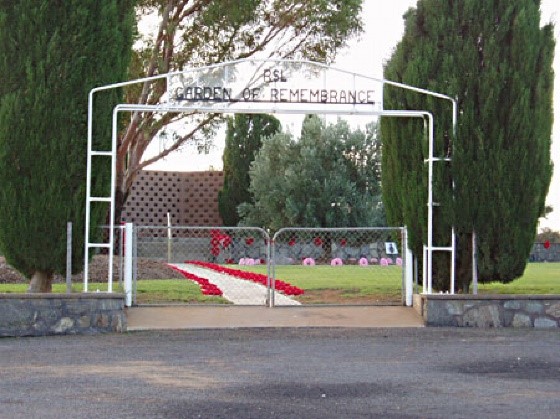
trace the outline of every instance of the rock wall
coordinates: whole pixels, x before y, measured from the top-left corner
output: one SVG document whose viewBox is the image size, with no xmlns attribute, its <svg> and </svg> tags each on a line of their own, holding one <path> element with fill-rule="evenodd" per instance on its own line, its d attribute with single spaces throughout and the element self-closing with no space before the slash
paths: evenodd
<svg viewBox="0 0 560 419">
<path fill-rule="evenodd" d="M 94 293 L 96 294 L 0 294 L 0 337 L 60 335 L 69 334 L 91 334 L 109 332 L 121 332 L 126 330 L 126 317 L 124 309 L 124 296 L 119 294 Z"/>
<path fill-rule="evenodd" d="M 414 295 L 414 306 L 423 317 L 427 326 L 476 327 L 512 327 L 547 328 L 560 328 L 560 295 L 438 295 Z"/>
</svg>

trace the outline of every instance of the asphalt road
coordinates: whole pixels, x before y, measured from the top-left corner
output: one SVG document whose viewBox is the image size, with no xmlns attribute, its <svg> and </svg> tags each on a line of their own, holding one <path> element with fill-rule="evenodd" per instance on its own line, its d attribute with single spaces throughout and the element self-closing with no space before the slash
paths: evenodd
<svg viewBox="0 0 560 419">
<path fill-rule="evenodd" d="M 0 418 L 199 418 L 349 418 L 372 417 L 395 418 L 409 417 L 432 418 L 551 418 L 560 416 L 560 333 L 556 330 L 492 330 L 416 328 L 412 329 L 276 329 L 198 330 L 174 332 L 139 332 L 119 335 L 75 336 L 0 339 Z"/>
</svg>

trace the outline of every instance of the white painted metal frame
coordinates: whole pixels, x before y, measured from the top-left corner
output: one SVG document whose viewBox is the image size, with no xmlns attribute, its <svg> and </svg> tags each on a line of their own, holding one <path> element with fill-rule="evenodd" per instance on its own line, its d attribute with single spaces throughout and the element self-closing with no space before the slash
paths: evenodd
<svg viewBox="0 0 560 419">
<path fill-rule="evenodd" d="M 89 250 L 93 248 L 108 248 L 108 292 L 112 292 L 115 204 L 117 139 L 117 117 L 119 112 L 171 112 L 182 113 L 187 112 L 210 113 L 267 113 L 290 114 L 315 113 L 341 115 L 362 115 L 404 118 L 422 118 L 428 125 L 429 157 L 424 161 L 428 163 L 428 235 L 424 262 L 427 266 L 423 267 L 427 277 L 427 286 L 423 288 L 424 293 L 432 293 L 432 256 L 435 251 L 451 252 L 450 290 L 454 294 L 455 284 L 455 234 L 453 228 L 451 234 L 451 247 L 433 246 L 433 162 L 447 161 L 451 159 L 434 157 L 434 118 L 430 112 L 422 110 L 373 110 L 371 104 L 353 104 L 351 112 L 338 109 L 329 109 L 329 104 L 312 103 L 305 109 L 280 108 L 278 103 L 263 103 L 262 107 L 238 107 L 234 109 L 217 109 L 216 107 L 192 102 L 187 106 L 172 105 L 165 103 L 154 105 L 130 104 L 119 104 L 113 109 L 111 150 L 93 150 L 93 102 L 94 94 L 103 91 L 161 79 L 169 80 L 174 75 L 197 71 L 202 71 L 247 61 L 277 63 L 289 63 L 294 61 L 288 60 L 249 59 L 228 62 L 179 72 L 165 74 L 97 87 L 90 91 L 88 101 L 87 161 L 86 188 L 86 203 L 84 273 L 84 292 L 88 292 L 88 261 Z M 91 197 L 91 165 L 93 156 L 111 157 L 111 196 Z M 109 243 L 90 243 L 90 216 L 92 202 L 106 202 L 110 204 Z M 452 114 L 453 134 L 456 135 L 457 115 L 457 103 L 455 99 L 439 93 L 392 81 L 365 76 L 360 74 L 333 68 L 323 64 L 306 61 L 297 61 L 297 63 L 313 65 L 326 70 L 329 69 L 370 80 L 374 83 L 386 84 L 442 99 L 452 101 Z M 244 105 L 241 101 L 237 105 Z"/>
</svg>

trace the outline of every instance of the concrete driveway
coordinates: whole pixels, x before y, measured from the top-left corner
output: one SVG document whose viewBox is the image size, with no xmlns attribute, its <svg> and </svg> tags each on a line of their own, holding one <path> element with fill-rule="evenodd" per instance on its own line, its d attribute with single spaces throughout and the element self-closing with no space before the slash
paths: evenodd
<svg viewBox="0 0 560 419">
<path fill-rule="evenodd" d="M 333 306 L 313 307 L 307 306 L 267 308 L 260 306 L 193 306 L 180 305 L 176 306 L 146 306 L 127 308 L 128 331 L 223 328 L 304 327 L 349 327 L 368 328 L 391 327 L 423 327 L 422 318 L 411 308 L 400 306 Z"/>
</svg>

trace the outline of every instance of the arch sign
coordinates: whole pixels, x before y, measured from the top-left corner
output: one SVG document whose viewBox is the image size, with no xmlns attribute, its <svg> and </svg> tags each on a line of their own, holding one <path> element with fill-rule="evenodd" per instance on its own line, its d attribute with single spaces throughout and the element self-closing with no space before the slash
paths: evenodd
<svg viewBox="0 0 560 419">
<path fill-rule="evenodd" d="M 220 112 L 245 112 L 265 109 L 269 112 L 309 113 L 311 109 L 325 108 L 345 114 L 358 112 L 360 107 L 369 113 L 382 111 L 382 81 L 341 70 L 333 69 L 321 64 L 309 62 L 279 60 L 273 61 L 246 60 L 198 69 L 194 69 L 179 73 L 172 73 L 167 76 L 167 93 L 165 98 L 170 106 L 191 109 L 196 103 Z"/>
<path fill-rule="evenodd" d="M 324 64 L 306 61 L 271 59 L 246 59 L 175 72 L 98 87 L 90 90 L 88 105 L 88 133 L 84 275 L 84 292 L 87 292 L 89 251 L 96 248 L 108 248 L 108 291 L 112 293 L 115 204 L 116 162 L 118 128 L 117 117 L 120 112 L 231 113 L 257 113 L 362 115 L 405 118 L 420 118 L 426 121 L 429 156 L 425 160 L 428 165 L 428 234 L 425 248 L 424 291 L 431 294 L 432 256 L 433 251 L 445 251 L 451 253 L 451 290 L 454 290 L 455 243 L 453 230 L 451 234 L 451 247 L 433 246 L 433 200 L 432 187 L 433 163 L 442 159 L 434 156 L 433 114 L 424 110 L 388 110 L 383 108 L 383 86 L 388 85 L 450 101 L 453 109 L 453 127 L 456 125 L 457 105 L 454 99 L 446 95 L 407 85 L 330 67 Z M 112 150 L 94 150 L 92 144 L 94 96 L 104 91 L 136 84 L 146 84 L 162 81 L 166 83 L 165 92 L 160 103 L 152 105 L 140 104 L 119 104 L 113 110 Z M 91 196 L 91 163 L 94 156 L 111 157 L 111 192 L 109 196 Z M 105 243 L 90 242 L 90 219 L 91 205 L 97 202 L 110 203 L 109 242 Z M 407 306 L 412 302 L 412 280 L 406 287 Z"/>
</svg>

